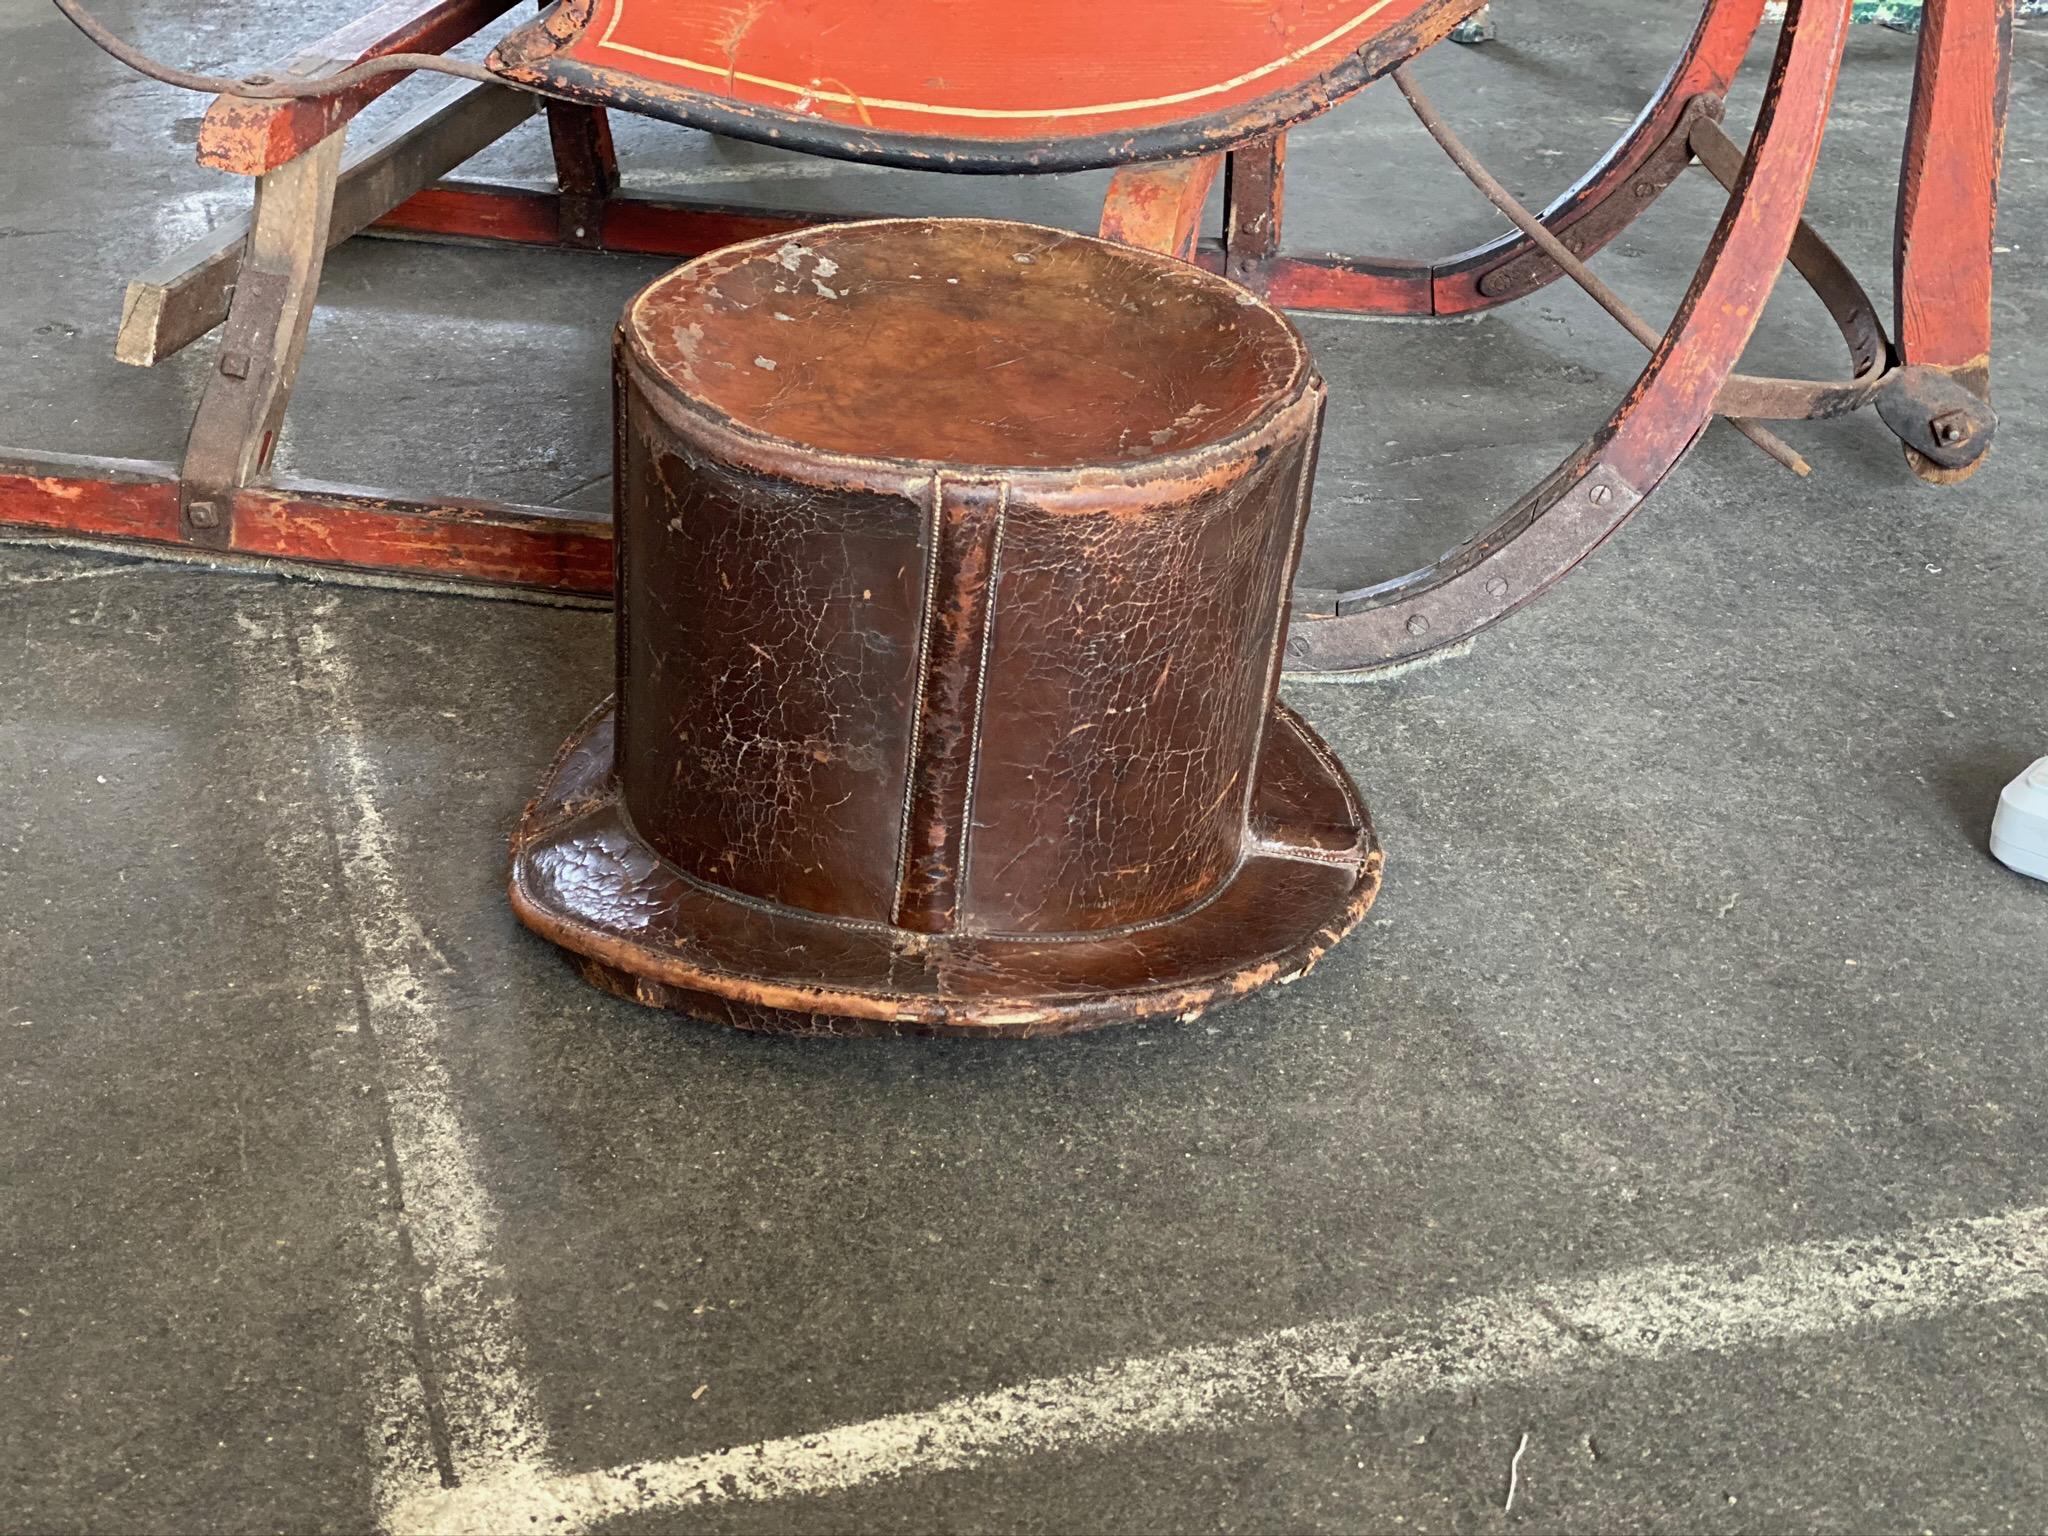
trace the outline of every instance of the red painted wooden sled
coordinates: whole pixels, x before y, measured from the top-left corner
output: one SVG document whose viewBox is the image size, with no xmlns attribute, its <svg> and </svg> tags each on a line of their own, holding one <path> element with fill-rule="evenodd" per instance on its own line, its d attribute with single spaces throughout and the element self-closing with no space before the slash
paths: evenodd
<svg viewBox="0 0 2048 1536">
<path fill-rule="evenodd" d="M 1801 219 L 1842 58 L 1852 0 L 1791 0 L 1754 133 L 1744 148 L 1720 131 L 1722 103 L 1761 21 L 1765 0 L 1709 0 L 1684 52 L 1630 129 L 1565 195 L 1533 215 L 1491 187 L 1517 232 L 1438 260 L 1290 256 L 1281 252 L 1285 131 L 1438 42 L 1479 0 L 1118 0 L 1049 0 L 1015 13 L 936 0 L 563 1 L 500 44 L 491 62 L 503 82 L 462 85 L 345 154 L 346 125 L 396 74 L 320 99 L 215 101 L 199 136 L 201 162 L 256 179 L 253 213 L 131 284 L 117 349 L 124 361 L 150 365 L 223 325 L 219 352 L 180 466 L 0 453 L 0 523 L 89 538 L 558 593 L 605 594 L 612 572 L 608 519 L 498 503 L 419 498 L 267 477 L 329 246 L 363 229 L 685 256 L 817 221 L 620 194 L 605 110 L 619 108 L 816 154 L 984 174 L 1115 165 L 1101 232 L 1214 267 L 1291 308 L 1447 317 L 1506 303 L 1568 275 L 1616 309 L 1651 350 L 1647 367 L 1595 433 L 1490 527 L 1423 570 L 1367 589 L 1297 593 L 1288 653 L 1295 670 L 1354 673 L 1400 664 L 1461 640 L 1532 600 L 1616 531 L 1718 415 L 1730 418 L 1780 459 L 1796 460 L 1761 422 L 1834 416 L 1874 403 L 1926 480 L 1960 480 L 1990 444 L 1990 256 L 2009 64 L 2012 0 L 1927 0 L 1900 187 L 1893 324 L 1888 328 L 1853 275 Z M 1631 317 L 1580 263 L 1635 221 L 1695 158 L 1728 188 L 1728 205 L 1672 324 L 1659 336 Z M 388 53 L 444 53 L 510 10 L 516 0 L 390 0 L 272 73 L 312 79 Z M 1821 295 L 1842 333 L 1851 362 L 1837 379 L 1753 379 L 1734 372 L 1780 270 L 1789 262 Z M 548 194 L 441 178 L 538 110 L 547 113 L 560 185 Z M 1420 113 L 1483 190 L 1489 181 L 1403 76 Z M 1227 186 L 1222 237 L 1200 237 L 1200 209 L 1219 174 Z"/>
</svg>

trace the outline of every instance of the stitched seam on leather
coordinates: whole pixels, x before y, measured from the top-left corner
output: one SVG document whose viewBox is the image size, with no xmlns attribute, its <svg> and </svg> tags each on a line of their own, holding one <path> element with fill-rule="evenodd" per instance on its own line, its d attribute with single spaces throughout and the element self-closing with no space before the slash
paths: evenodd
<svg viewBox="0 0 2048 1536">
<path fill-rule="evenodd" d="M 963 805 L 955 889 L 956 927 L 965 927 L 959 921 L 967 905 L 973 843 L 973 818 L 978 789 L 988 672 L 997 616 L 1003 552 L 1011 488 L 1008 479 L 998 481 L 998 502 L 983 604 L 984 632 L 979 652 L 969 750 L 967 786 Z"/>
<path fill-rule="evenodd" d="M 647 840 L 614 790 L 608 801 L 619 822 L 664 873 L 704 894 L 773 916 L 785 916 L 849 932 L 902 936 L 908 932 L 888 922 L 824 914 L 759 897 L 708 881 L 672 863 Z M 1170 925 L 1192 916 L 1219 900 L 1240 875 L 1246 860 L 1242 855 L 1229 876 L 1196 902 L 1161 917 L 1104 929 L 1056 933 L 1002 930 L 992 931 L 960 931 L 920 936 L 932 941 L 963 940 L 1034 945 L 1081 943 L 1112 939 Z M 602 800 L 570 813 L 530 840 L 536 842 L 568 834 L 576 822 L 602 811 L 607 803 Z M 600 934 L 608 931 L 573 913 L 568 917 Z"/>
<path fill-rule="evenodd" d="M 1288 727 L 1290 731 L 1328 772 L 1345 800 L 1347 810 L 1363 827 L 1368 838 L 1372 835 L 1369 812 L 1361 800 L 1354 792 L 1342 763 L 1317 734 L 1308 727 L 1293 710 L 1284 705 L 1279 705 L 1279 717 Z"/>
<path fill-rule="evenodd" d="M 614 783 L 608 797 L 569 812 L 529 837 L 518 862 L 532 856 L 534 844 L 569 834 L 575 823 L 603 811 L 608 803 L 620 824 L 639 845 L 641 850 L 669 876 L 703 894 L 772 916 L 785 916 L 844 931 L 882 935 L 902 935 L 906 932 L 885 921 L 841 917 L 779 903 L 707 881 L 678 866 L 659 853 L 636 826 Z M 1226 894 L 1242 874 L 1249 856 L 1242 853 L 1227 877 L 1197 901 L 1158 918 L 1101 929 L 1053 933 L 1005 930 L 973 931 L 961 929 L 927 938 L 935 941 L 962 940 L 1038 946 L 1106 941 L 1175 924 L 1199 913 Z M 571 912 L 562 918 L 596 934 L 622 938 L 624 942 L 646 945 L 647 941 L 619 936 Z"/>
<path fill-rule="evenodd" d="M 619 823 L 662 870 L 679 882 L 709 896 L 773 916 L 793 916 L 804 921 L 851 932 L 888 934 L 903 932 L 882 920 L 851 918 L 816 912 L 774 901 L 706 880 L 677 865 L 659 851 L 638 827 L 623 799 L 615 790 L 609 801 Z M 588 816 L 604 808 L 601 801 L 580 814 Z"/>
<path fill-rule="evenodd" d="M 559 806 L 545 823 L 537 821 L 543 803 L 554 788 L 570 760 L 586 743 L 608 713 L 614 710 L 618 696 L 614 694 L 607 697 L 583 717 L 551 760 L 541 781 L 541 787 L 522 810 L 520 821 L 513 834 L 513 850 L 515 858 L 524 844 L 552 836 L 600 806 L 608 794 L 618 799 L 615 771 L 616 733 L 614 737 L 614 766 L 603 782 L 609 787 L 594 798 L 569 806 Z"/>
<path fill-rule="evenodd" d="M 944 519 L 944 473 L 935 472 L 931 479 L 925 579 L 919 625 L 918 658 L 914 686 L 894 894 L 890 909 L 892 918 L 901 915 L 905 898 L 916 791 L 923 758 L 926 699 Z"/>
<path fill-rule="evenodd" d="M 615 425 L 614 503 L 615 585 L 615 632 L 614 643 L 617 674 L 614 695 L 620 717 L 624 714 L 630 675 L 631 644 L 633 635 L 630 615 L 631 567 L 626 511 L 629 498 L 626 487 L 627 461 L 631 456 L 633 425 L 627 391 L 619 387 L 617 407 L 622 419 Z M 614 771 L 615 775 L 624 737 L 616 720 L 614 726 Z"/>
<path fill-rule="evenodd" d="M 1356 793 L 1342 764 L 1314 731 L 1284 704 L 1275 703 L 1275 717 L 1325 769 L 1344 801 L 1348 815 L 1359 825 L 1359 839 L 1348 851 L 1306 849 L 1298 845 L 1280 844 L 1251 832 L 1248 840 L 1267 856 L 1338 867 L 1365 868 L 1381 852 L 1368 809 Z"/>
<path fill-rule="evenodd" d="M 1349 869 L 1356 868 L 1364 862 L 1364 855 L 1357 848 L 1346 850 L 1317 850 L 1254 836 L 1251 840 L 1259 856 L 1315 865 Z"/>
<path fill-rule="evenodd" d="M 1290 625 L 1288 596 L 1296 570 L 1313 489 L 1312 481 L 1321 424 L 1319 410 L 1302 445 L 1302 462 L 1297 481 L 1292 514 L 1293 528 L 1276 599 L 1278 606 L 1262 698 L 1269 712 L 1277 696 L 1284 645 Z M 1250 838 L 1250 828 L 1269 727 L 1259 733 L 1248 772 L 1241 819 Z M 1310 395 L 1319 395 L 1321 391 L 1312 385 Z"/>
<path fill-rule="evenodd" d="M 784 915 L 841 930 L 887 936 L 908 936 L 906 931 L 882 921 L 844 918 L 785 905 L 706 881 L 673 864 L 648 843 L 616 796 L 611 802 L 622 826 L 629 831 L 645 853 L 674 879 L 707 895 L 770 915 Z M 961 940 L 1034 946 L 1082 943 L 1108 940 L 1171 925 L 1197 914 L 1221 898 L 1241 874 L 1245 859 L 1241 858 L 1229 877 L 1197 902 L 1165 916 L 1111 928 L 1067 933 L 1037 933 L 1025 931 L 953 932 L 918 936 L 933 941 Z M 560 918 L 590 932 L 647 948 L 655 947 L 650 941 L 617 934 L 574 912 L 564 912 Z M 569 817 L 534 842 L 566 834 L 575 821 L 603 810 L 602 802 Z M 740 979 L 749 979 L 747 973 L 724 973 Z"/>
</svg>

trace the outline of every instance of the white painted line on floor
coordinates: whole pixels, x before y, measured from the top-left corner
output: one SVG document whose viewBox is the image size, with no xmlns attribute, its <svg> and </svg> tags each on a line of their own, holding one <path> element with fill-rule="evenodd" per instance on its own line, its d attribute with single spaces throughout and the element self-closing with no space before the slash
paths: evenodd
<svg viewBox="0 0 2048 1536">
<path fill-rule="evenodd" d="M 1866 1239 L 1779 1246 L 1710 1262 L 1652 1265 L 1470 1299 L 1421 1316 L 1382 1314 L 1269 1333 L 1231 1344 L 1199 1346 L 942 1403 L 937 1407 L 714 1452 L 575 1475 L 530 1464 L 405 1502 L 386 1517 L 392 1536 L 453 1536 L 542 1530 L 572 1536 L 622 1514 L 832 1493 L 906 1476 L 961 1469 L 1041 1452 L 1096 1450 L 1136 1438 L 1283 1418 L 1304 1400 L 1395 1400 L 1707 1351 L 1728 1351 L 2048 1294 L 2048 1206 Z"/>
<path fill-rule="evenodd" d="M 428 1385 L 416 1369 L 395 1368 L 382 1389 L 378 1521 L 391 1536 L 500 1536 L 527 1530 L 577 1536 L 621 1515 L 819 1495 L 1045 1452 L 1098 1450 L 1135 1439 L 1283 1419 L 1308 1400 L 1391 1401 L 1696 1353 L 1728 1351 L 2048 1295 L 2048 1206 L 1869 1238 L 1780 1246 L 1692 1264 L 1657 1264 L 1473 1298 L 1422 1314 L 1379 1313 L 1183 1349 L 941 1403 L 934 1407 L 708 1453 L 575 1474 L 551 1468 L 544 1420 L 526 1377 L 511 1302 L 493 1273 L 498 1220 L 441 1061 L 430 974 L 446 966 L 406 902 L 347 656 L 317 622 L 299 640 L 308 686 L 326 693 L 330 775 L 346 803 L 336 831 L 415 1252 L 428 1277 L 419 1290 L 449 1459 L 461 1486 L 443 1489 L 421 1428 Z"/>
<path fill-rule="evenodd" d="M 430 1353 L 431 1394 L 418 1360 L 393 1372 L 378 1406 L 380 1453 L 376 1493 L 379 1517 L 441 1488 L 422 1420 L 430 1395 L 438 1404 L 453 1472 L 466 1483 L 524 1479 L 547 1458 L 546 1424 L 523 1372 L 523 1355 L 509 1297 L 493 1271 L 498 1214 L 480 1175 L 477 1154 L 457 1112 L 442 1056 L 430 977 L 448 966 L 415 917 L 395 873 L 394 844 L 379 801 L 381 790 L 355 700 L 355 678 L 347 654 L 317 621 L 298 640 L 308 686 L 324 694 L 328 774 L 342 799 L 337 832 L 348 915 L 361 956 L 369 1026 L 374 1033 L 412 1249 L 423 1276 L 417 1289 Z"/>
<path fill-rule="evenodd" d="M 376 1416 L 365 1437 L 370 1466 L 379 1469 L 379 1485 L 400 1498 L 439 1486 L 439 1469 L 427 1396 L 416 1362 L 422 1320 L 408 1303 L 415 1280 L 396 1221 L 392 1152 L 381 1137 L 356 1149 L 356 1172 L 381 1194 L 389 1215 L 374 1224 L 369 1261 L 352 1286 L 357 1341 L 370 1370 L 364 1388 Z M 316 915 L 332 910 L 339 843 L 336 812 L 314 815 L 306 808 L 328 804 L 335 772 L 324 753 L 308 752 L 304 761 L 262 765 L 261 752 L 228 766 L 241 784 L 256 784 L 255 799 L 285 814 L 267 816 L 265 894 L 281 921 L 285 958 L 276 990 L 303 993 L 303 980 L 331 966 L 330 939 Z M 231 614 L 236 630 L 229 638 L 232 673 L 233 742 L 264 742 L 278 737 L 322 744 L 329 735 L 326 701 L 308 710 L 321 686 L 306 679 L 302 647 L 294 643 L 296 608 L 287 590 L 266 586 L 249 595 Z M 332 993 L 340 1002 L 329 1026 L 338 1037 L 376 1028 L 366 998 Z M 363 1055 L 349 1051 L 336 1091 L 362 1092 Z M 247 996 L 251 989 L 229 981 L 223 991 Z M 359 976 L 363 965 L 359 946 L 351 971 Z M 352 1127 L 362 1127 L 363 1117 L 348 1117 Z"/>
</svg>

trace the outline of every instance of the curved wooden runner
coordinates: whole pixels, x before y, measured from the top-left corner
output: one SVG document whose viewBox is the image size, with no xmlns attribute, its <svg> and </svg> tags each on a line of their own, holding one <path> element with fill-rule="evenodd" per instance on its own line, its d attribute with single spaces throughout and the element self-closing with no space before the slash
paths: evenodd
<svg viewBox="0 0 2048 1536">
<path fill-rule="evenodd" d="M 1792 246 L 1830 109 L 1848 22 L 1851 0 L 1792 0 L 1748 155 L 1730 201 L 1680 309 L 1649 366 L 1600 431 L 1486 532 L 1427 568 L 1383 585 L 1337 596 L 1322 606 L 1297 604 L 1287 651 L 1289 668 L 1303 672 L 1366 672 L 1415 660 L 1503 619 L 1548 588 L 1619 528 L 1676 463 L 1713 417 L 1717 393 L 1733 372 Z"/>
<path fill-rule="evenodd" d="M 1708 0 L 1685 48 L 1651 99 L 1609 151 L 1574 184 L 1542 210 L 1543 223 L 1582 259 L 1601 249 L 1644 213 L 1690 163 L 1689 129 L 1696 116 L 1717 115 L 1761 23 L 1765 0 Z M 1559 278 L 1560 270 L 1524 236 L 1513 232 L 1463 252 L 1417 266 L 1419 282 L 1390 286 L 1388 312 L 1418 312 L 1414 301 L 1427 296 L 1419 312 L 1450 316 L 1490 308 L 1526 295 Z M 1402 263 L 1384 264 L 1394 272 Z"/>
<path fill-rule="evenodd" d="M 551 101 L 560 191 L 457 184 L 430 187 L 381 223 L 419 234 L 693 255 L 743 238 L 807 227 L 819 216 L 674 204 L 614 193 L 600 101 L 682 117 L 741 115 L 713 126 L 824 153 L 948 169 L 1016 171 L 1119 162 L 1102 232 L 1202 262 L 1292 308 L 1445 316 L 1490 307 L 1556 280 L 1559 262 L 1519 232 L 1450 256 L 1405 260 L 1283 253 L 1280 236 L 1285 126 L 1435 40 L 1475 1 L 1275 0 L 1106 0 L 1039 3 L 1000 70 L 981 56 L 989 116 L 984 136 L 925 138 L 876 114 L 945 106 L 960 38 L 919 31 L 917 50 L 881 49 L 886 70 L 914 52 L 926 76 L 898 88 L 845 77 L 907 18 L 951 24 L 988 8 L 938 0 L 623 0 L 563 0 L 499 52 L 509 72 L 567 68 L 597 40 L 694 35 L 727 53 L 735 95 L 586 71 L 582 105 Z M 1774 66 L 1767 136 L 1747 157 L 1717 130 L 1721 104 L 1758 26 L 1765 0 L 1703 0 L 1697 26 L 1661 88 L 1607 154 L 1541 214 L 1543 227 L 1581 258 L 1615 238 L 1697 157 L 1734 194 L 1728 218 L 1656 360 L 1598 434 L 1482 534 L 1425 569 L 1374 587 L 1296 595 L 1295 669 L 1354 673 L 1398 664 L 1460 640 L 1530 600 L 1617 528 L 1717 410 L 1756 419 L 1815 419 L 1874 403 L 1927 479 L 1958 480 L 1981 462 L 1997 420 L 1989 402 L 1990 251 L 2013 0 L 1928 0 L 1899 204 L 1897 346 L 1853 276 L 1811 231 L 1795 227 L 1789 257 L 1822 297 L 1849 345 L 1854 376 L 1818 381 L 1749 378 L 1731 371 L 1805 188 L 1839 57 L 1841 3 L 1805 0 Z M 335 164 L 331 139 L 375 91 L 306 103 L 217 102 L 200 136 L 202 160 L 261 177 L 254 230 L 226 228 L 136 285 L 121 337 L 124 360 L 155 363 L 230 317 L 182 475 L 172 466 L 0 452 L 0 521 L 82 535 L 577 593 L 603 593 L 611 557 L 604 519 L 265 478 L 328 231 L 354 230 L 525 118 L 530 97 L 487 85 L 439 99 Z M 381 0 L 370 13 L 272 72 L 311 76 L 394 50 L 445 49 L 516 0 Z M 810 15 L 839 85 L 775 102 L 773 81 L 803 86 L 801 17 Z M 1226 159 L 1226 240 L 1201 239 L 1206 192 Z M 1116 37 L 1115 49 L 1037 36 L 1049 14 Z M 1253 13 L 1278 25 L 1251 39 L 1233 30 Z M 1224 49 L 1230 70 L 1198 74 L 1206 49 Z M 781 25 L 782 75 L 761 66 Z M 1087 113 L 1131 119 L 1106 132 Z M 1106 95 L 1103 80 L 1150 82 Z"/>
</svg>

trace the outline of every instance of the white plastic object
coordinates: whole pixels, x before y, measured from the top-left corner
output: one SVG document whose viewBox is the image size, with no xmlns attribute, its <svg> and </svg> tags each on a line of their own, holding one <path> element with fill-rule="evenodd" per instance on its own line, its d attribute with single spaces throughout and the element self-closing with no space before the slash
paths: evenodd
<svg viewBox="0 0 2048 1536">
<path fill-rule="evenodd" d="M 1990 833 L 1990 851 L 1998 860 L 2019 873 L 2048 882 L 2048 756 L 2033 763 L 2002 791 Z"/>
</svg>

